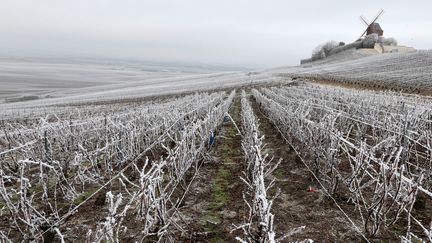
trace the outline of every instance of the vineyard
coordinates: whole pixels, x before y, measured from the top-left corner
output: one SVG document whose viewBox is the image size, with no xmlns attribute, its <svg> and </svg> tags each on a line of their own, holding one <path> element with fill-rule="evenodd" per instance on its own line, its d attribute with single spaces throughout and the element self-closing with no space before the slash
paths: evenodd
<svg viewBox="0 0 432 243">
<path fill-rule="evenodd" d="M 208 91 L 118 102 L 103 99 L 96 103 L 62 104 L 40 104 L 35 107 L 17 106 L 3 111 L 0 127 L 0 242 L 221 242 L 275 242 L 394 241 L 411 242 L 432 241 L 432 101 L 430 97 L 389 92 L 362 91 L 302 82 L 286 82 L 282 84 L 267 84 L 254 87 Z M 325 72 L 316 66 L 312 73 L 317 78 L 341 79 L 352 82 L 344 77 L 361 70 L 354 66 L 335 66 Z M 393 86 L 392 77 L 377 71 L 356 80 L 361 83 L 380 78 L 384 87 Z M 430 79 L 431 72 L 415 64 L 418 56 L 412 55 L 409 63 Z M 413 86 L 402 80 L 396 84 L 402 89 Z M 382 68 L 374 64 L 365 65 L 363 69 Z M 428 87 L 428 83 L 418 82 L 420 89 Z M 430 59 L 430 51 L 418 55 Z"/>
<path fill-rule="evenodd" d="M 316 80 L 323 80 L 329 82 L 335 82 L 339 84 L 353 85 L 370 88 L 388 90 L 402 91 L 412 93 L 418 93 L 430 95 L 432 92 L 432 70 L 430 67 L 432 63 L 432 51 L 418 51 L 411 53 L 389 53 L 381 55 L 375 55 L 358 58 L 339 58 L 339 61 L 333 60 L 329 62 L 324 61 L 305 65 L 297 67 L 278 70 L 279 75 L 309 78 Z"/>
</svg>

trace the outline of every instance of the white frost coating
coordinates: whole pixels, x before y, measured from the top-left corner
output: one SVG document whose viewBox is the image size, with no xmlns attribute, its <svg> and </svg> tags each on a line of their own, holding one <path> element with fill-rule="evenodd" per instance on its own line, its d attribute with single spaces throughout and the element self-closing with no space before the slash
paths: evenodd
<svg viewBox="0 0 432 243">
<path fill-rule="evenodd" d="M 77 225 L 67 226 L 66 219 L 77 213 L 83 213 L 82 206 L 93 201 L 100 193 L 107 196 L 107 213 L 97 227 L 88 230 L 86 237 L 89 242 L 111 241 L 116 242 L 131 234 L 125 222 L 126 216 L 136 215 L 126 220 L 140 225 L 140 237 L 145 238 L 155 236 L 161 239 L 171 239 L 175 228 L 175 222 L 183 198 L 176 194 L 179 185 L 184 185 L 186 175 L 197 172 L 199 162 L 206 150 L 210 133 L 221 123 L 233 100 L 236 91 L 232 91 L 228 96 L 225 92 L 203 93 L 168 99 L 164 101 L 120 103 L 102 105 L 84 111 L 47 107 L 45 112 L 53 111 L 42 119 L 24 120 L 17 119 L 14 123 L 2 123 L 3 134 L 0 138 L 0 150 L 6 152 L 0 155 L 0 196 L 4 205 L 3 213 L 10 215 L 8 225 L 14 225 L 15 233 L 9 233 L 1 238 L 10 237 L 31 238 L 38 242 L 48 232 L 56 233 L 57 240 L 61 241 L 74 232 Z M 164 157 L 149 159 L 145 157 L 154 152 L 161 153 Z M 110 192 L 106 194 L 102 191 L 112 185 L 119 185 L 114 187 L 116 195 Z M 31 184 L 41 185 L 40 188 L 31 187 Z M 0 227 L 0 232 L 5 233 L 4 229 Z M 42 202 L 45 206 L 40 208 Z"/>
<path fill-rule="evenodd" d="M 268 191 L 274 184 L 274 179 L 270 180 L 271 173 L 275 170 L 282 160 L 275 162 L 268 158 L 268 155 L 263 153 L 264 149 L 263 138 L 260 134 L 259 129 L 259 123 L 254 113 L 246 95 L 245 91 L 242 91 L 241 98 L 241 114 L 243 133 L 242 146 L 245 156 L 246 168 L 244 172 L 245 176 L 240 178 L 246 185 L 243 195 L 244 200 L 249 209 L 249 216 L 242 225 L 236 226 L 232 232 L 242 228 L 243 233 L 243 237 L 235 237 L 239 242 L 258 242 L 269 243 L 282 242 L 286 238 L 301 231 L 304 227 L 287 233 L 281 232 L 282 237 L 276 238 L 276 233 L 274 227 L 274 219 L 275 215 L 272 211 L 273 202 L 277 195 L 273 197 L 268 196 Z"/>
<path fill-rule="evenodd" d="M 85 103 L 114 101 L 162 95 L 177 94 L 195 91 L 203 91 L 215 89 L 227 88 L 250 84 L 259 83 L 279 82 L 284 80 L 284 78 L 276 77 L 269 73 L 263 73 L 252 75 L 242 72 L 226 72 L 222 73 L 205 74 L 176 77 L 153 79 L 100 86 L 77 89 L 72 89 L 65 92 L 54 92 L 51 94 L 54 98 L 41 99 L 22 102 L 0 104 L 0 114 L 18 114 L 27 110 L 47 106 L 65 104 L 80 104 Z"/>
<path fill-rule="evenodd" d="M 314 170 L 324 188 L 331 194 L 339 192 L 340 183 L 344 184 L 350 191 L 346 194 L 355 205 L 366 231 L 370 234 L 375 234 L 384 226 L 389 226 L 405 216 L 408 236 L 411 232 L 411 222 L 417 224 L 426 233 L 422 236 L 431 241 L 429 229 L 411 213 L 418 194 L 432 197 L 429 183 L 432 173 L 432 133 L 430 129 L 432 113 L 432 105 L 430 98 L 408 95 L 350 90 L 338 88 L 331 88 L 314 85 L 302 85 L 297 87 L 277 88 L 265 88 L 253 91 L 254 96 L 269 117 L 300 154 L 303 161 L 307 161 Z M 306 148 L 313 148 L 312 152 Z"/>
<path fill-rule="evenodd" d="M 409 53 L 390 53 L 373 55 L 351 60 L 349 58 L 339 57 L 315 63 L 310 63 L 302 66 L 291 68 L 282 68 L 275 71 L 285 74 L 303 77 L 308 77 L 318 79 L 322 79 L 350 84 L 358 84 L 374 88 L 400 89 L 411 92 L 425 91 L 432 92 L 432 50 L 420 51 Z"/>
</svg>

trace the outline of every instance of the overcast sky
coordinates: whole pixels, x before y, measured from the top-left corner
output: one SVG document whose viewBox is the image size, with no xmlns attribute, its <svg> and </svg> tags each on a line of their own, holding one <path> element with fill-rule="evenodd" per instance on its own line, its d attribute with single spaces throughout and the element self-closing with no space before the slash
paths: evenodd
<svg viewBox="0 0 432 243">
<path fill-rule="evenodd" d="M 386 11 L 379 21 L 386 37 L 394 37 L 403 45 L 413 46 L 418 49 L 432 49 L 432 0 L 413 1 L 389 0 L 382 1 L 312 0 L 291 1 L 283 0 L 82 0 L 0 0 L 0 55 L 61 56 L 105 57 L 143 60 L 248 66 L 253 67 L 268 67 L 298 64 L 299 59 L 310 56 L 312 49 L 319 44 L 331 40 L 349 42 L 357 39 L 365 27 L 358 18 L 362 14 L 371 20 L 382 7 Z"/>
</svg>

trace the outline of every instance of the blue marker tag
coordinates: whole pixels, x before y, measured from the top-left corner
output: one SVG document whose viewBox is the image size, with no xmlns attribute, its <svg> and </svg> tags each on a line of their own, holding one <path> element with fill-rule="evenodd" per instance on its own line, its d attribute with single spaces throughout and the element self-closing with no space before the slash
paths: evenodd
<svg viewBox="0 0 432 243">
<path fill-rule="evenodd" d="M 209 145 L 212 146 L 214 144 L 215 140 L 214 132 L 212 131 L 210 135 L 209 141 Z"/>
</svg>

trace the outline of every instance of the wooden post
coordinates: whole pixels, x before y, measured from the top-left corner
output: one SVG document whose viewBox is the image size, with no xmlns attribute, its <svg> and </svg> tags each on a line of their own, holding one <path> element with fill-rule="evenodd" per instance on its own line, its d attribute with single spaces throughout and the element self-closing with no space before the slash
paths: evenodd
<svg viewBox="0 0 432 243">
<path fill-rule="evenodd" d="M 45 159 L 44 157 L 45 162 L 49 165 L 51 164 L 50 161 L 49 149 L 48 142 L 47 132 L 45 129 L 44 134 L 44 141 L 45 155 Z M 45 183 L 47 196 L 49 194 L 49 190 L 48 192 L 49 186 L 49 168 L 45 166 L 44 168 L 43 166 L 42 172 L 45 174 L 43 179 Z"/>
</svg>

